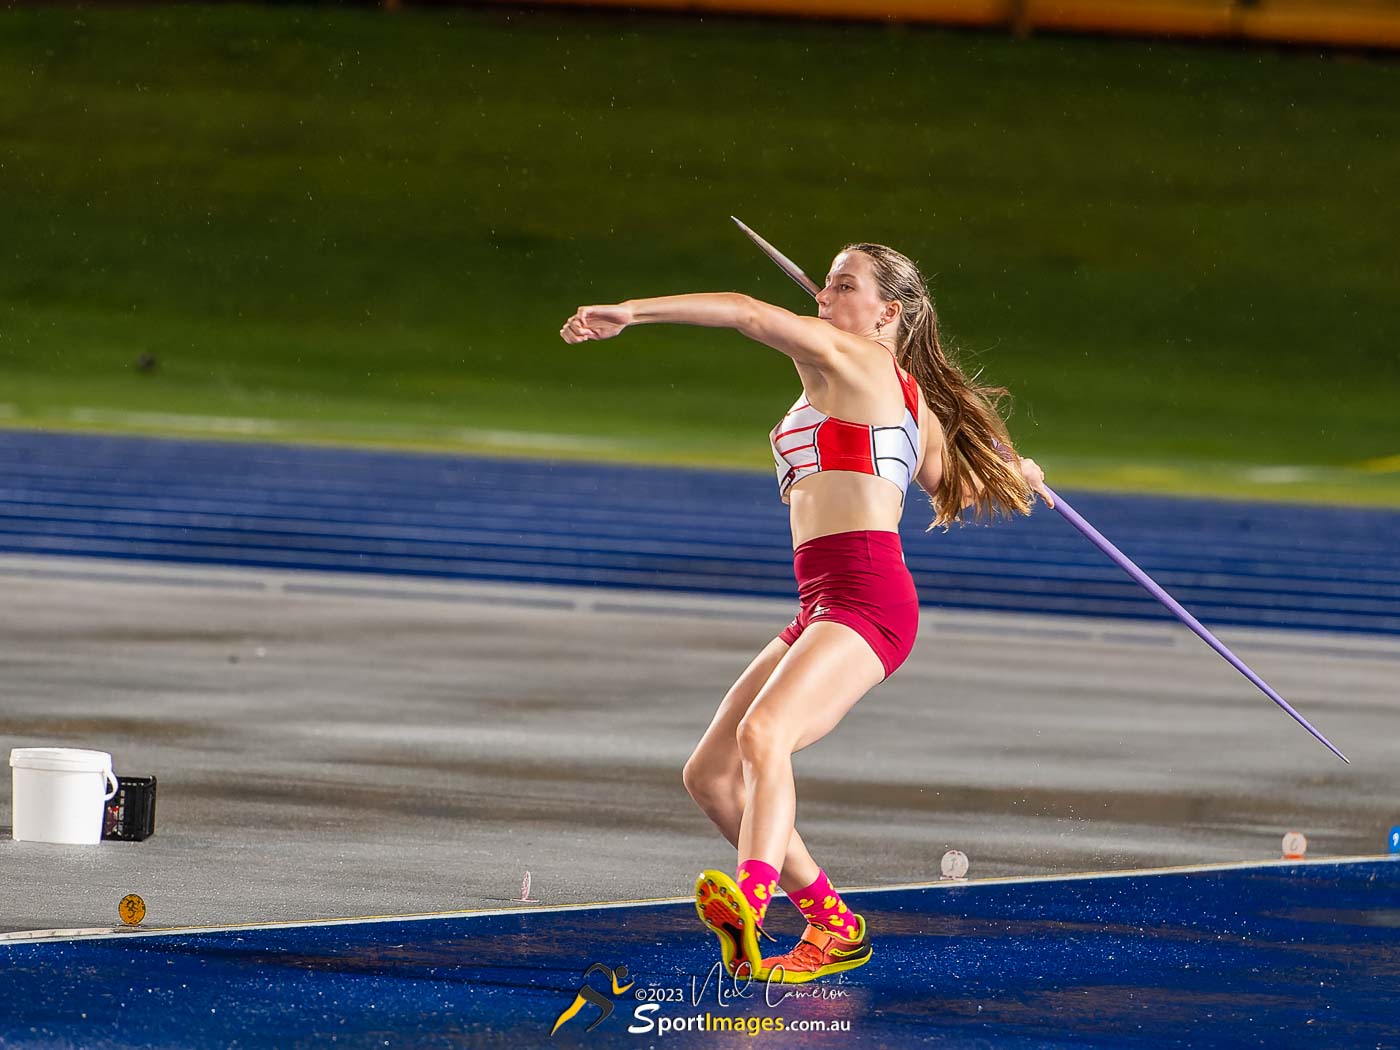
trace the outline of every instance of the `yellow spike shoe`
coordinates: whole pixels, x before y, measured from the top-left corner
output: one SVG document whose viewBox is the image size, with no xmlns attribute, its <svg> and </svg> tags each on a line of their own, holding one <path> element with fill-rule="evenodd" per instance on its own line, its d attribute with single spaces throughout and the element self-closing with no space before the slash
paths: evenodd
<svg viewBox="0 0 1400 1050">
<path fill-rule="evenodd" d="M 856 915 L 859 924 L 856 936 L 852 939 L 837 935 L 818 925 L 809 924 L 795 948 L 784 955 L 763 959 L 755 974 L 761 980 L 790 984 L 805 983 L 824 976 L 856 968 L 868 962 L 873 954 L 867 926 L 863 917 Z"/>
<path fill-rule="evenodd" d="M 717 936 L 726 970 L 731 975 L 742 976 L 756 974 L 762 960 L 757 940 L 761 929 L 749 902 L 732 877 L 721 871 L 710 869 L 702 872 L 696 881 L 695 902 L 698 917 Z"/>
</svg>

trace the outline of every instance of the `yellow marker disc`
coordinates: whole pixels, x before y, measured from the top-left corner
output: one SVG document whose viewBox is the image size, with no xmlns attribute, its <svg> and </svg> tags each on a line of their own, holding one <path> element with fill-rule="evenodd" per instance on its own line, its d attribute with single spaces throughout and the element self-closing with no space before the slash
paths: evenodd
<svg viewBox="0 0 1400 1050">
<path fill-rule="evenodd" d="M 123 923 L 130 926 L 139 925 L 144 919 L 146 915 L 146 904 L 142 897 L 133 893 L 122 898 L 118 906 L 118 913 Z"/>
</svg>

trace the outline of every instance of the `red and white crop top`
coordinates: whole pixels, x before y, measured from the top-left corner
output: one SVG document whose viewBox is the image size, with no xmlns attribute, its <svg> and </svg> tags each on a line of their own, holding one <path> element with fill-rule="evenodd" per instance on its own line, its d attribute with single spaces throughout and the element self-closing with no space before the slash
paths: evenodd
<svg viewBox="0 0 1400 1050">
<path fill-rule="evenodd" d="M 809 404 L 804 393 L 770 434 L 781 498 L 788 504 L 792 486 L 802 479 L 825 470 L 849 471 L 882 477 L 894 484 L 904 494 L 913 476 L 921 449 L 918 422 L 919 397 L 917 384 L 913 377 L 902 374 L 896 363 L 895 371 L 903 392 L 906 409 L 904 420 L 897 426 L 880 426 L 846 421 L 824 414 Z"/>
</svg>

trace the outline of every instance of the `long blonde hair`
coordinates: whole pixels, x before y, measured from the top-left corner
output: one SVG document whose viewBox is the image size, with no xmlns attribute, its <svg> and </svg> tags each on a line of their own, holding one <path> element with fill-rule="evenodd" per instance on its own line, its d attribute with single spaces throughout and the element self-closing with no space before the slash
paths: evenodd
<svg viewBox="0 0 1400 1050">
<path fill-rule="evenodd" d="M 970 503 L 974 519 L 1030 514 L 1032 493 L 1015 463 L 1015 453 L 999 407 L 1010 395 L 1006 388 L 980 385 L 975 376 L 969 379 L 954 360 L 947 356 L 940 342 L 936 312 L 922 275 L 911 259 L 884 245 L 857 243 L 846 246 L 845 251 L 858 251 L 870 258 L 881 298 L 900 302 L 901 309 L 896 361 L 916 379 L 931 412 L 940 420 L 945 434 L 941 482 L 930 498 L 935 516 L 930 528 L 963 521 L 964 503 Z"/>
</svg>

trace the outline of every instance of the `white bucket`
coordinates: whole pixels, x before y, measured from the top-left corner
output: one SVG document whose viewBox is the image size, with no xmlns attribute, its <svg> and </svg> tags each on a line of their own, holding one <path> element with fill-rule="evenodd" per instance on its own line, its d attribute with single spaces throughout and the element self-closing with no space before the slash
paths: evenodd
<svg viewBox="0 0 1400 1050">
<path fill-rule="evenodd" d="M 12 749 L 10 756 L 13 788 L 13 838 L 18 841 L 81 844 L 95 844 L 101 841 L 105 804 L 118 791 L 110 754 L 92 750 L 40 747 Z"/>
</svg>

